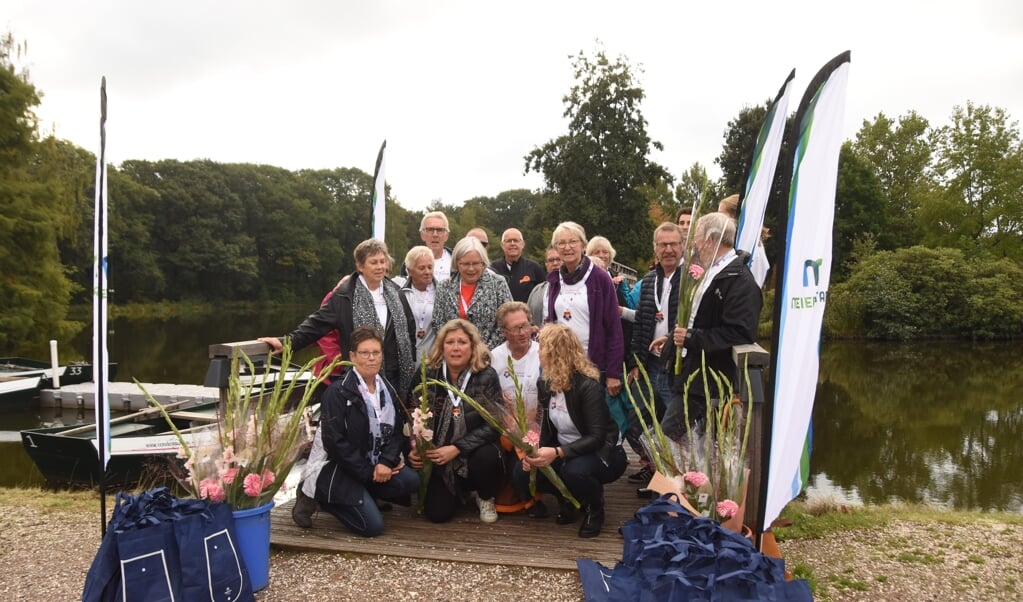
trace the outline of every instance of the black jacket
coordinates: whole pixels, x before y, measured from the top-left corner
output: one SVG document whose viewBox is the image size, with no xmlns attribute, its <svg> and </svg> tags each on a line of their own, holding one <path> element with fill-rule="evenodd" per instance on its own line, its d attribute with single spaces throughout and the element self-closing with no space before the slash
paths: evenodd
<svg viewBox="0 0 1023 602">
<path fill-rule="evenodd" d="M 322 396 L 320 424 L 322 442 L 329 461 L 321 470 L 317 478 L 317 489 L 325 494 L 330 503 L 346 505 L 359 505 L 362 500 L 362 489 L 352 484 L 366 485 L 372 481 L 375 466 L 367 457 L 373 445 L 373 439 L 370 433 L 368 411 L 364 400 L 358 389 L 358 379 L 353 370 L 349 370 L 344 377 L 330 385 Z M 405 422 L 404 414 L 395 390 L 385 377 L 384 383 L 395 405 L 395 422 L 393 430 L 380 454 L 379 463 L 392 468 L 399 464 L 401 454 L 406 447 L 407 439 L 402 433 Z"/>
<path fill-rule="evenodd" d="M 541 265 L 523 256 L 509 267 L 503 256 L 489 264 L 490 269 L 505 278 L 508 284 L 513 300 L 526 303 L 533 288 L 546 279 L 546 271 Z"/>
<path fill-rule="evenodd" d="M 541 378 L 538 383 L 538 402 L 543 411 L 543 419 L 541 423 L 540 447 L 562 447 L 566 459 L 591 453 L 596 453 L 606 465 L 610 454 L 617 445 L 620 436 L 617 424 L 611 416 L 605 398 L 604 388 L 599 382 L 580 373 L 575 373 L 573 377 L 572 388 L 564 392 L 569 416 L 581 435 L 580 439 L 568 445 L 561 445 L 558 441 L 557 430 L 549 417 L 549 410 L 552 393 L 546 380 Z"/>
<path fill-rule="evenodd" d="M 357 271 L 339 285 L 332 294 L 317 311 L 306 318 L 289 336 L 292 342 L 293 349 L 297 351 L 313 344 L 323 336 L 336 328 L 339 332 L 339 338 L 342 349 L 347 350 L 354 327 L 353 320 L 353 301 L 355 288 L 358 284 L 358 275 Z M 405 315 L 400 316 L 388 315 L 388 320 L 385 326 L 383 348 L 383 374 L 389 382 L 400 383 L 400 366 L 396 336 L 404 336 L 409 338 L 413 352 L 415 348 L 415 326 L 411 310 L 404 295 L 400 294 L 397 284 L 385 277 L 382 282 L 382 286 L 391 288 L 398 295 Z M 348 359 L 345 351 L 342 359 Z"/>
<path fill-rule="evenodd" d="M 433 414 L 434 445 L 439 446 L 454 444 L 463 456 L 488 443 L 496 442 L 500 434 L 485 421 L 483 417 L 468 404 L 463 402 L 460 407 L 466 427 L 466 434 L 456 441 L 442 441 L 438 439 L 440 435 L 438 427 L 441 413 L 448 398 L 447 390 L 438 386 L 431 386 L 428 393 L 430 408 Z M 483 370 L 472 374 L 466 387 L 464 393 L 494 413 L 497 405 L 503 403 L 499 378 L 495 370 L 489 366 Z M 427 379 L 444 380 L 441 370 L 427 368 Z M 410 407 L 418 406 L 419 395 L 413 395 L 408 398 Z"/>
<path fill-rule="evenodd" d="M 705 354 L 707 367 L 723 373 L 735 385 L 736 367 L 732 359 L 732 346 L 753 343 L 756 337 L 759 318 L 763 303 L 762 293 L 746 263 L 749 255 L 741 253 L 716 275 L 703 296 L 685 343 L 687 354 L 683 361 L 681 374 L 675 377 L 673 387 L 682 391 L 688 379 L 702 364 L 701 357 Z M 669 337 L 662 356 L 669 371 L 674 372 L 675 350 L 673 337 Z M 702 371 L 690 386 L 690 395 L 705 397 Z M 711 398 L 719 398 L 720 393 L 711 379 L 710 390 Z"/>
</svg>

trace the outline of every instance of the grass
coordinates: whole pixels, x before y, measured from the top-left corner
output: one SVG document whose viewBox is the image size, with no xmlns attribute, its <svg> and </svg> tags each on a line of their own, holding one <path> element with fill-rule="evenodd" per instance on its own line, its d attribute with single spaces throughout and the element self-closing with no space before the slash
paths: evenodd
<svg viewBox="0 0 1023 602">
<path fill-rule="evenodd" d="M 779 541 L 795 540 L 822 537 L 833 533 L 853 530 L 882 528 L 892 521 L 897 520 L 926 523 L 931 530 L 938 531 L 945 525 L 965 525 L 1003 523 L 1016 527 L 1023 526 L 1023 515 L 1017 513 L 958 511 L 924 505 L 906 504 L 892 504 L 880 506 L 851 506 L 826 499 L 799 500 L 789 503 L 779 517 L 791 520 L 792 525 L 788 527 L 778 527 L 773 530 Z"/>
</svg>

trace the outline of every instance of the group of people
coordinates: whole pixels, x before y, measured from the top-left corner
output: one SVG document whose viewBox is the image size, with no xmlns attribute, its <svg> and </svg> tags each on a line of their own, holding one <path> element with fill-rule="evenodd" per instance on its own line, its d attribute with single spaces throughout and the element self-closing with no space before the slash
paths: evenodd
<svg viewBox="0 0 1023 602">
<path fill-rule="evenodd" d="M 621 477 L 629 463 L 622 445 L 626 440 L 645 464 L 631 479 L 642 480 L 649 464 L 640 439 L 639 420 L 625 401 L 624 387 L 637 385 L 637 362 L 641 362 L 653 381 L 658 418 L 670 433 L 679 434 L 684 414 L 680 384 L 698 367 L 702 350 L 710 366 L 732 373 L 730 347 L 754 340 L 762 299 L 743 256 L 734 252 L 735 220 L 719 212 L 705 216 L 695 225 L 696 258 L 707 271 L 696 292 L 693 318 L 685 328 L 675 327 L 680 266 L 685 259 L 683 228 L 673 223 L 660 224 L 653 234 L 655 268 L 634 286 L 607 273 L 615 252 L 606 237 L 587 238 L 582 225 L 567 221 L 556 226 L 542 266 L 524 257 L 525 242 L 519 229 L 506 229 L 501 238 L 502 257 L 488 261 L 486 232 L 477 229 L 448 249 L 448 221 L 442 212 L 430 212 L 419 225 L 423 244 L 408 251 L 399 277 L 389 278 L 393 261 L 384 242 L 372 238 L 355 247 L 356 272 L 344 277 L 313 313 L 288 335 L 295 350 L 317 344 L 351 362 L 351 367 L 333 375 L 321 398 L 321 418 L 292 513 L 297 525 L 309 528 L 315 511 L 326 510 L 357 535 L 376 536 L 384 530 L 383 512 L 393 503 L 408 505 L 421 486 L 420 472 L 427 461 L 433 465 L 421 504 L 425 517 L 434 522 L 450 521 L 464 504 L 475 502 L 482 522 L 498 521 L 496 499 L 502 488 L 513 488 L 530 517 L 541 519 L 550 515 L 541 495 L 529 495 L 530 471 L 550 466 L 581 505 L 580 512 L 540 472 L 536 490 L 557 498 L 557 524 L 579 523 L 580 537 L 597 537 L 605 523 L 603 486 Z M 518 457 L 502 444 L 499 431 L 451 389 L 460 391 L 500 417 L 514 407 L 516 379 L 530 420 L 540 435 L 533 454 Z M 451 387 L 429 386 L 425 392 L 431 414 L 432 443 L 420 454 L 410 437 L 411 412 L 419 405 L 419 365 L 425 365 L 426 376 Z M 681 377 L 673 374 L 674 348 L 687 349 Z M 260 339 L 279 351 L 281 336 Z"/>
</svg>

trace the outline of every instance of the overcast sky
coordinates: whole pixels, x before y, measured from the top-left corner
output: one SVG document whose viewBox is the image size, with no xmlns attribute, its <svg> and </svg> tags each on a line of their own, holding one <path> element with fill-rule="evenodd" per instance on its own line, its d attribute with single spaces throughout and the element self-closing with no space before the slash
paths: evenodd
<svg viewBox="0 0 1023 602">
<path fill-rule="evenodd" d="M 643 70 L 637 77 L 647 96 L 642 106 L 650 135 L 666 147 L 651 157 L 677 176 L 697 161 L 719 176 L 712 160 L 720 153 L 726 123 L 742 109 L 773 97 L 792 68 L 796 69 L 792 110 L 818 68 L 843 50 L 852 50 L 846 118 L 846 138 L 880 111 L 893 118 L 914 109 L 935 125 L 946 124 L 954 106 L 972 102 L 1003 107 L 1014 120 L 1023 117 L 1023 4 L 1019 0 L 830 2 L 789 0 L 715 2 L 558 0 L 501 2 L 450 0 L 202 1 L 7 0 L 3 25 L 29 47 L 21 62 L 44 97 L 38 113 L 47 130 L 95 152 L 98 142 L 98 92 L 101 75 L 107 77 L 109 108 L 107 156 L 113 161 L 172 158 L 272 164 L 290 169 L 356 167 L 371 173 L 380 142 L 388 140 L 386 180 L 399 204 L 417 210 L 436 199 L 453 204 L 515 188 L 540 188 L 538 174 L 523 175 L 525 153 L 568 130 L 562 99 L 574 82 L 568 56 L 596 50 L 598 38 L 609 57 L 623 55 Z"/>
</svg>

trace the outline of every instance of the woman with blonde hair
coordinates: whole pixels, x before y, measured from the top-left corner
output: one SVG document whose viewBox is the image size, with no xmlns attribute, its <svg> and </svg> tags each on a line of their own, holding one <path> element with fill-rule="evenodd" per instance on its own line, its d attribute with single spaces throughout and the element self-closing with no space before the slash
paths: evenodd
<svg viewBox="0 0 1023 602">
<path fill-rule="evenodd" d="M 533 456 L 527 456 L 512 474 L 520 496 L 528 495 L 530 469 L 549 465 L 557 472 L 572 495 L 582 504 L 583 520 L 579 530 L 579 537 L 595 537 L 599 535 L 605 518 L 603 485 L 615 481 L 625 471 L 627 459 L 621 444 L 619 431 L 607 408 L 597 369 L 587 356 L 578 338 L 571 328 L 557 324 L 548 324 L 541 329 L 539 338 L 542 375 L 538 385 L 538 400 L 543 412 L 539 445 Z M 556 524 L 573 524 L 578 517 L 575 508 L 559 495 L 556 488 L 541 475 L 537 475 L 537 490 L 558 495 L 559 512 L 555 520 Z M 531 518 L 547 517 L 547 509 L 541 500 L 526 512 Z"/>
<path fill-rule="evenodd" d="M 424 513 L 433 522 L 447 522 L 453 518 L 460 506 L 460 500 L 475 492 L 481 521 L 491 523 L 498 519 L 495 498 L 505 473 L 500 448 L 498 444 L 499 434 L 472 407 L 446 388 L 434 385 L 428 388 L 427 395 L 432 414 L 433 448 L 424 453 L 434 465 L 424 501 Z M 500 412 L 502 395 L 498 374 L 490 365 L 490 354 L 476 327 L 469 320 L 453 319 L 440 328 L 428 360 L 426 377 L 447 382 L 493 412 Z M 408 454 L 409 464 L 418 471 L 425 464 L 414 447 Z"/>
</svg>

